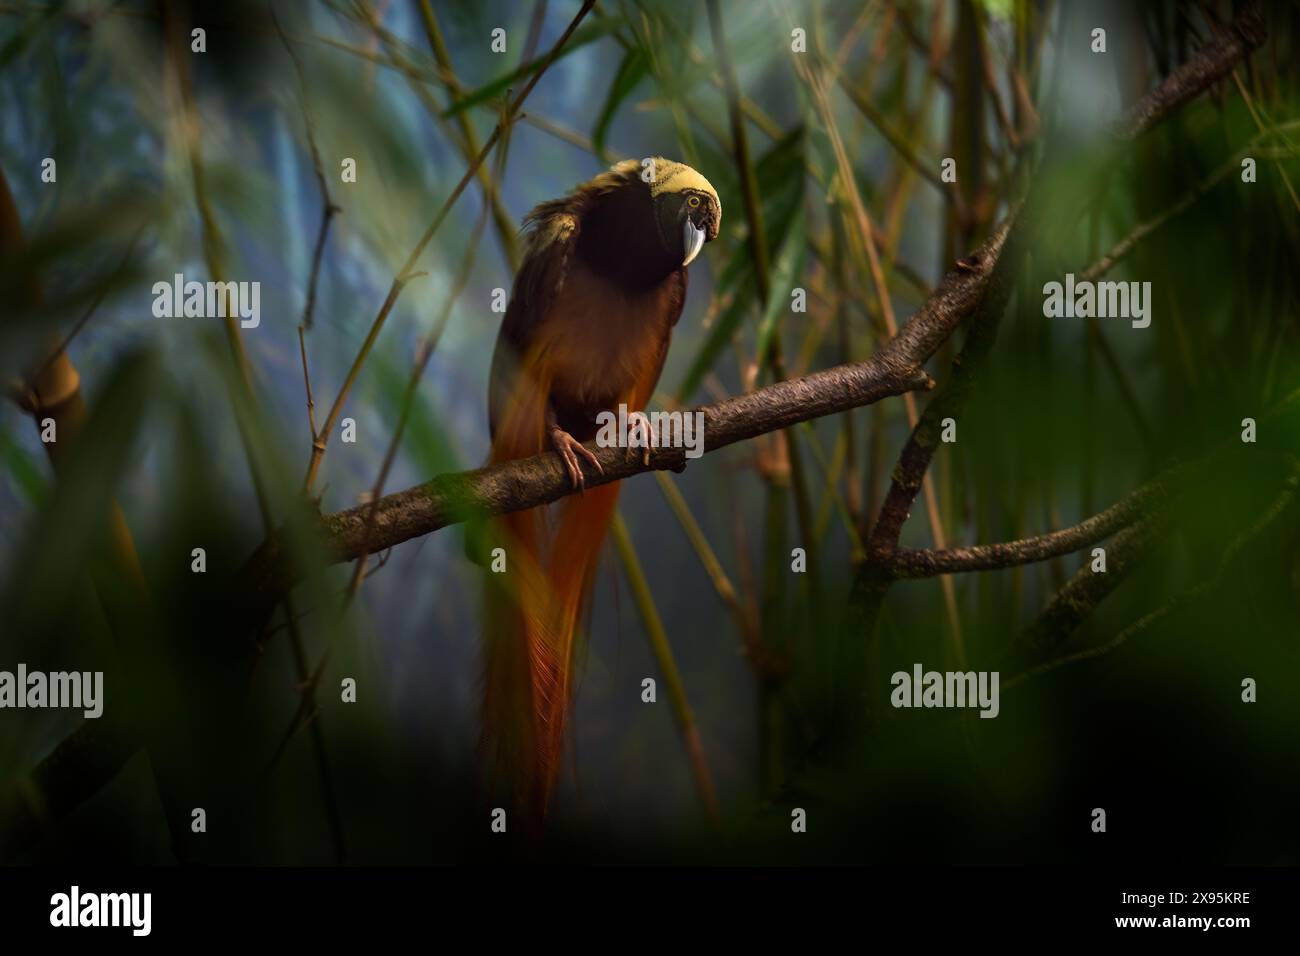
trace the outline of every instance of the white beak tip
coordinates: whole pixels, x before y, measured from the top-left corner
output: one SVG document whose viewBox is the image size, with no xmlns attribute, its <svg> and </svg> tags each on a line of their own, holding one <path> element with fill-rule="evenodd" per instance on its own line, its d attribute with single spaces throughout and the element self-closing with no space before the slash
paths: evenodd
<svg viewBox="0 0 1300 956">
<path fill-rule="evenodd" d="M 698 255 L 704 244 L 706 236 L 704 231 L 695 226 L 688 218 L 683 225 L 683 245 L 685 252 L 685 257 L 682 263 L 683 267 L 688 266 Z"/>
</svg>

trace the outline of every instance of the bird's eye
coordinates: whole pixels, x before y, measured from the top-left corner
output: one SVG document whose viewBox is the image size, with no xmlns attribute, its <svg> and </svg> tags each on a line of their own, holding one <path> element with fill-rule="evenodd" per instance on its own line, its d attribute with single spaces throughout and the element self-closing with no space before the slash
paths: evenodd
<svg viewBox="0 0 1300 956">
<path fill-rule="evenodd" d="M 692 195 L 688 197 L 687 202 L 688 206 L 694 208 L 700 206 L 700 197 Z"/>
</svg>

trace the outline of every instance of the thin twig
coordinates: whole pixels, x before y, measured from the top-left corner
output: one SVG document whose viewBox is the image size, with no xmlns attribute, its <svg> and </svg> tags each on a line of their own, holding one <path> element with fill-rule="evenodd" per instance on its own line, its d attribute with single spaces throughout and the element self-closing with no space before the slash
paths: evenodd
<svg viewBox="0 0 1300 956">
<path fill-rule="evenodd" d="M 301 325 L 308 329 L 312 327 L 320 268 L 329 227 L 334 215 L 341 211 L 332 199 L 315 135 L 305 75 L 300 58 L 284 31 L 271 3 L 270 8 L 273 21 L 280 38 L 293 63 L 299 87 L 299 93 L 306 137 L 321 200 L 322 212 L 314 247 L 305 303 Z"/>
<path fill-rule="evenodd" d="M 1195 185 L 1170 206 L 1136 226 L 1082 273 L 1079 280 L 1094 281 L 1127 257 L 1139 242 L 1190 207 L 1220 182 L 1241 168 L 1241 160 L 1258 146 L 1273 136 L 1300 130 L 1300 120 L 1291 120 L 1262 130 L 1218 168 Z"/>
<path fill-rule="evenodd" d="M 1154 126 L 1180 106 L 1197 96 L 1217 81 L 1231 73 L 1235 66 L 1263 42 L 1266 31 L 1258 0 L 1249 0 L 1240 11 L 1228 30 L 1212 39 L 1193 57 L 1168 75 L 1159 85 L 1131 107 L 1116 124 L 1115 132 L 1120 139 L 1133 138 Z"/>
<path fill-rule="evenodd" d="M 1067 665 L 1103 656 L 1115 650 L 1136 635 L 1168 617 L 1172 613 L 1195 600 L 1209 595 L 1219 586 L 1226 571 L 1249 542 L 1257 537 L 1283 513 L 1293 500 L 1300 485 L 1300 472 L 1293 470 L 1286 480 L 1283 489 L 1260 517 L 1231 541 L 1220 556 L 1213 574 L 1188 590 L 1176 595 L 1158 608 L 1144 615 L 1109 641 L 1101 645 L 1072 652 L 1045 662 L 1013 676 L 1002 684 L 1002 689 L 1007 690 Z"/>
<path fill-rule="evenodd" d="M 303 374 L 310 434 L 314 445 L 317 434 L 314 411 L 315 405 L 310 381 L 307 356 L 305 347 L 304 326 L 300 324 L 298 328 L 298 335 L 300 343 L 300 352 Z"/>
<path fill-rule="evenodd" d="M 706 536 L 691 511 L 688 504 L 674 482 L 665 472 L 657 471 L 655 476 L 665 497 L 675 514 L 720 597 L 733 614 L 745 654 L 760 680 L 768 679 L 773 657 L 764 650 L 757 619 L 750 604 L 745 601 L 732 583 Z"/>
<path fill-rule="evenodd" d="M 715 789 L 705 756 L 698 728 L 664 627 L 655 605 L 652 593 L 634 549 L 628 531 L 620 513 L 616 511 L 611 527 L 612 535 L 644 624 L 651 648 L 668 687 L 673 710 L 681 731 L 700 799 L 711 821 L 716 823 L 720 817 Z"/>
<path fill-rule="evenodd" d="M 1191 468 L 1186 465 L 1171 469 L 1127 495 L 1110 507 L 1071 527 L 1028 538 L 993 544 L 943 550 L 917 549 L 898 549 L 892 552 L 888 562 L 891 571 L 896 578 L 923 578 L 945 573 L 997 570 L 1040 561 L 1074 552 L 1105 539 L 1137 520 L 1185 483 Z"/>
</svg>

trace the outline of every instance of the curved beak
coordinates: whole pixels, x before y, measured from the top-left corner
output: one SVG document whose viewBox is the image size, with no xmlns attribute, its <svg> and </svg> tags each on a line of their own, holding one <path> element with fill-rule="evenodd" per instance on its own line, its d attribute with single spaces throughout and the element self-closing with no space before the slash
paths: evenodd
<svg viewBox="0 0 1300 956">
<path fill-rule="evenodd" d="M 697 228 L 688 217 L 683 224 L 683 247 L 685 251 L 685 257 L 682 263 L 683 267 L 689 265 L 699 253 L 706 239 L 705 231 Z"/>
</svg>

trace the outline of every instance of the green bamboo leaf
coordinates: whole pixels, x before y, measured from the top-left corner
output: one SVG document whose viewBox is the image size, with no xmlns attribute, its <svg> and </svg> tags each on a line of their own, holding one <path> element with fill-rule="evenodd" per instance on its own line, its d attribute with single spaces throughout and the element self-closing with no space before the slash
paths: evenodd
<svg viewBox="0 0 1300 956">
<path fill-rule="evenodd" d="M 43 501 L 47 485 L 43 470 L 37 463 L 34 457 L 15 440 L 7 431 L 0 431 L 0 462 L 30 503 L 37 504 Z"/>
<path fill-rule="evenodd" d="M 643 51 L 637 46 L 627 51 L 611 84 L 602 110 L 593 131 L 592 138 L 593 147 L 597 154 L 604 154 L 608 129 L 621 102 L 629 95 L 648 71 L 648 59 Z"/>
<path fill-rule="evenodd" d="M 532 75 L 547 62 L 548 52 L 475 90 L 454 103 L 442 114 L 444 118 L 449 118 L 481 103 L 494 99 L 522 80 Z M 578 28 L 555 57 L 557 61 L 585 45 L 613 31 L 620 22 L 610 18 L 598 18 Z"/>
<path fill-rule="evenodd" d="M 1014 0 L 980 0 L 980 4 L 989 16 L 1004 20 L 1012 20 L 1016 18 L 1016 6 Z"/>
<path fill-rule="evenodd" d="M 755 172 L 757 180 L 765 230 L 771 235 L 779 234 L 798 211 L 803 199 L 806 139 L 803 127 L 796 127 L 778 142 L 758 161 Z"/>
<path fill-rule="evenodd" d="M 401 455 L 415 466 L 418 474 L 427 478 L 440 473 L 458 471 L 465 467 L 444 422 L 436 412 L 429 398 L 429 390 L 421 387 L 415 393 L 399 449 Z M 400 418 L 410 374 L 409 355 L 399 351 L 376 353 L 373 361 L 376 368 L 379 396 L 387 420 L 395 427 Z M 385 446 L 392 436 L 390 432 L 383 437 Z"/>
<path fill-rule="evenodd" d="M 804 153 L 806 142 L 803 127 L 797 127 L 776 143 L 757 163 L 755 172 L 762 204 L 765 228 L 771 235 L 786 234 L 791 220 L 797 215 L 802 223 L 801 208 L 804 184 Z M 693 393 L 736 333 L 755 298 L 755 283 L 753 277 L 753 261 L 747 245 L 739 247 L 719 278 L 715 294 L 725 295 L 734 290 L 734 298 L 725 312 L 719 317 L 691 363 L 676 393 L 677 401 L 686 401 Z M 805 238 L 799 238 L 800 245 L 805 245 Z"/>
<path fill-rule="evenodd" d="M 739 196 L 739 182 L 736 176 L 733 164 L 728 156 L 711 138 L 704 137 L 695 141 L 697 163 L 696 167 L 713 185 L 719 196 Z"/>
<path fill-rule="evenodd" d="M 684 402 L 693 394 L 727 346 L 753 302 L 754 288 L 752 281 L 741 285 L 728 308 L 715 322 L 708 337 L 693 360 L 677 391 L 677 401 Z"/>
<path fill-rule="evenodd" d="M 803 270 L 807 246 L 805 218 L 801 207 L 796 210 L 793 223 L 785 232 L 773 269 L 771 281 L 771 294 L 761 318 L 759 326 L 757 355 L 759 363 L 763 362 L 779 319 L 789 309 L 791 292 L 798 282 Z"/>
<path fill-rule="evenodd" d="M 36 12 L 29 14 L 26 21 L 21 27 L 17 28 L 0 49 L 0 67 L 7 67 L 24 52 L 34 41 L 39 32 L 60 12 L 58 4 L 36 8 Z"/>
</svg>

